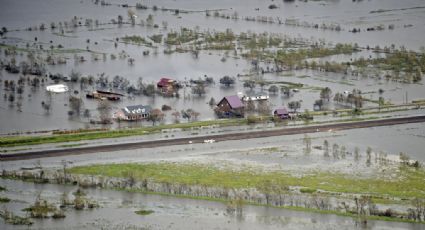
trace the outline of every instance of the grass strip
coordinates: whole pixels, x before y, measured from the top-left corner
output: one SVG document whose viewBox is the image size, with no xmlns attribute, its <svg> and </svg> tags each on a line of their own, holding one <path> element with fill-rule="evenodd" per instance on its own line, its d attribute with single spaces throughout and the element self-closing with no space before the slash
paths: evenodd
<svg viewBox="0 0 425 230">
<path fill-rule="evenodd" d="M 388 180 L 373 178 L 355 178 L 351 176 L 339 174 L 323 172 L 316 172 L 301 177 L 297 177 L 285 172 L 259 172 L 258 170 L 247 168 L 240 170 L 233 170 L 228 168 L 222 169 L 207 165 L 195 164 L 157 163 L 141 164 L 129 163 L 127 164 L 116 164 L 96 165 L 76 167 L 70 169 L 70 173 L 125 178 L 130 176 L 137 180 L 151 179 L 157 182 L 177 184 L 194 185 L 200 185 L 210 187 L 235 188 L 256 188 L 262 191 L 270 193 L 276 193 L 286 191 L 289 186 L 299 186 L 307 188 L 309 193 L 318 190 L 322 190 L 335 193 L 350 193 L 371 195 L 375 197 L 389 197 L 402 199 L 419 198 L 425 198 L 425 185 L 424 181 L 425 175 L 425 170 L 406 167 L 400 167 L 399 171 L 394 173 L 394 179 Z"/>
<path fill-rule="evenodd" d="M 107 138 L 113 138 L 133 136 L 140 135 L 145 135 L 159 132 L 165 129 L 186 129 L 213 125 L 228 126 L 246 124 L 248 120 L 244 119 L 227 119 L 223 120 L 201 121 L 196 122 L 164 125 L 131 129 L 110 130 L 104 131 L 87 132 L 67 134 L 63 134 L 44 136 L 36 136 L 24 137 L 20 136 L 10 137 L 4 137 L 0 138 L 0 147 L 9 147 L 27 145 L 34 145 L 52 143 L 72 142 L 74 141 L 91 140 Z"/>
</svg>

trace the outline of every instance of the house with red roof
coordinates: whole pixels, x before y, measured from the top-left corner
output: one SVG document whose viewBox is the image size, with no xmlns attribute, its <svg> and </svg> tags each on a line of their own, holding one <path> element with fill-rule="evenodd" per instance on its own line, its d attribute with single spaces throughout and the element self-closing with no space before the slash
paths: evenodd
<svg viewBox="0 0 425 230">
<path fill-rule="evenodd" d="M 162 77 L 158 83 L 157 81 L 157 89 L 162 93 L 167 94 L 171 94 L 175 92 L 175 91 L 179 86 L 176 80 L 175 80 L 168 78 Z"/>
</svg>

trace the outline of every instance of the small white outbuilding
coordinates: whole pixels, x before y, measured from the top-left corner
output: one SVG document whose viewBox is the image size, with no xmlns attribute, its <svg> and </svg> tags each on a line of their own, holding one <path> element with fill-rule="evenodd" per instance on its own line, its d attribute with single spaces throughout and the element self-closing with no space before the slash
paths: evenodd
<svg viewBox="0 0 425 230">
<path fill-rule="evenodd" d="M 50 92 L 59 93 L 67 92 L 69 90 L 68 87 L 68 86 L 61 84 L 57 84 L 55 85 L 50 85 L 46 87 L 46 90 Z"/>
</svg>

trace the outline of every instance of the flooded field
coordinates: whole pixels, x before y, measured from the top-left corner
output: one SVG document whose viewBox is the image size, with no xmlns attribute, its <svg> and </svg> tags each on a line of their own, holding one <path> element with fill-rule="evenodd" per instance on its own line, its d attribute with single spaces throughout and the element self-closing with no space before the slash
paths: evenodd
<svg viewBox="0 0 425 230">
<path fill-rule="evenodd" d="M 425 7 L 422 1 L 350 1 L 268 2 L 251 0 L 242 4 L 237 1 L 222 1 L 211 3 L 207 1 L 145 1 L 141 3 L 136 1 L 120 2 L 110 1 L 6 1 L 1 3 L 8 9 L 0 18 L 5 31 L 2 35 L 0 58 L 3 64 L 0 73 L 2 84 L 0 91 L 5 100 L 0 100 L 0 134 L 27 131 L 100 127 L 88 121 L 99 120 L 98 100 L 86 99 L 86 94 L 98 89 L 113 91 L 126 94 L 119 102 L 109 102 L 110 114 L 126 106 L 142 104 L 157 108 L 167 105 L 172 109 L 164 111 L 163 123 L 185 122 L 185 118 L 173 116 L 173 112 L 191 109 L 199 113 L 195 119 L 204 120 L 216 119 L 213 107 L 222 97 L 239 93 L 248 96 L 269 95 L 267 114 L 280 107 L 287 107 L 290 101 L 301 101 L 298 111 L 313 110 L 315 101 L 320 99 L 320 90 L 328 86 L 334 94 L 360 89 L 364 98 L 363 107 L 375 107 L 380 96 L 388 103 L 396 105 L 425 98 L 423 84 L 419 81 L 411 82 L 404 71 L 400 72 L 401 80 L 384 78 L 392 72 L 373 67 L 360 70 L 349 68 L 348 73 L 321 71 L 311 69 L 289 70 L 267 73 L 267 69 L 277 69 L 273 62 L 244 56 L 253 50 L 239 38 L 233 42 L 234 49 L 204 48 L 203 41 L 195 42 L 189 38 L 189 42 L 177 44 L 167 40 L 174 32 L 195 31 L 200 38 L 210 33 L 230 32 L 240 37 L 244 33 L 259 36 L 264 33 L 282 38 L 287 41 L 277 46 L 289 50 L 319 44 L 324 47 L 333 47 L 337 44 L 356 44 L 361 50 L 347 54 L 326 55 L 307 60 L 317 62 L 352 62 L 362 57 L 369 58 L 385 57 L 385 53 L 377 52 L 365 48 L 387 47 L 422 52 L 423 44 L 421 38 L 425 31 L 423 22 Z M 162 76 L 176 80 L 182 84 L 177 97 L 166 97 L 159 95 L 128 93 L 131 87 L 139 89 L 158 82 Z M 41 83 L 33 83 L 35 75 L 9 72 L 3 66 L 12 63 L 22 69 L 22 63 L 40 66 L 42 73 L 69 77 L 74 72 L 78 79 L 66 82 L 43 77 Z M 70 89 L 68 93 L 54 94 L 46 92 L 45 86 L 64 82 Z M 145 121 L 136 123 L 114 122 L 106 127 L 134 127 L 153 124 Z M 272 85 L 279 87 L 288 86 L 298 91 L 287 95 L 269 90 Z M 337 108 L 352 108 L 352 104 L 337 103 L 332 100 L 323 107 L 330 110 Z M 189 80 L 204 80 L 210 78 L 214 83 L 205 85 L 199 94 L 193 90 L 199 85 Z M 235 77 L 235 82 L 229 87 L 219 83 L 223 76 Z M 6 87 L 6 81 L 17 83 L 20 77 L 25 80 L 16 87 Z M 70 102 L 70 98 L 82 99 L 77 108 Z M 163 36 L 162 42 L 157 43 L 152 40 L 154 35 Z M 258 83 L 248 88 L 245 84 L 248 80 Z M 135 36 L 138 40 L 122 40 L 127 36 Z M 109 83 L 103 84 L 100 79 L 108 77 Z M 115 84 L 113 80 L 117 76 L 123 77 Z M 352 33 L 353 28 L 358 28 L 361 32 Z M 277 47 L 270 47 L 264 50 L 274 51 Z M 258 66 L 253 65 L 253 61 L 259 61 Z M 269 9 L 272 4 L 278 8 Z M 215 101 L 209 106 L 212 97 Z"/>
<path fill-rule="evenodd" d="M 240 117 L 235 111 L 223 113 L 217 105 L 226 96 L 236 95 L 240 98 L 245 118 L 270 118 L 277 108 L 287 108 L 294 120 L 278 122 L 272 119 L 253 124 L 224 127 L 217 125 L 187 128 L 166 129 L 147 135 L 58 143 L 50 142 L 38 145 L 2 147 L 0 153 L 50 150 L 87 146 L 212 135 L 224 133 L 242 133 L 329 122 L 422 115 L 425 104 L 425 89 L 423 77 L 425 70 L 425 2 L 421 0 L 371 0 L 367 1 L 323 0 L 316 1 L 204 0 L 124 0 L 2 0 L 0 19 L 0 136 L 17 134 L 50 135 L 51 131 L 83 129 L 121 129 L 198 121 L 213 121 L 223 117 Z M 192 165 L 239 171 L 248 170 L 265 173 L 284 173 L 302 179 L 314 174 L 339 175 L 361 180 L 381 180 L 386 182 L 400 179 L 405 168 L 419 176 L 425 161 L 425 125 L 418 123 L 341 131 L 322 130 L 309 134 L 204 143 L 118 151 L 14 161 L 0 161 L 0 171 L 53 170 L 99 164 L 126 163 Z M 35 223 L 28 229 L 117 229 L 411 229 L 424 229 L 423 223 L 386 222 L 368 219 L 367 224 L 355 218 L 244 204 L 238 215 L 229 211 L 229 203 L 124 191 L 92 188 L 84 190 L 85 198 L 100 206 L 82 211 L 67 206 L 62 210 L 67 218 L 30 219 Z M 0 213 L 3 217 L 8 211 L 20 216 L 30 215 L 24 211 L 38 199 L 46 199 L 58 208 L 64 193 L 75 199 L 78 186 L 68 185 L 38 184 L 2 178 L 0 184 Z M 424 198 L 382 193 L 373 198 L 384 215 L 412 219 L 412 202 Z M 130 117 L 118 119 L 120 110 L 125 114 L 125 106 L 144 105 L 150 108 L 146 119 Z M 297 194 L 306 192 L 314 198 L 332 196 L 342 190 L 319 191 L 294 186 Z M 25 229 L 29 227 L 8 224 L 0 217 L 0 229 Z M 363 198 L 363 194 L 338 194 L 339 199 Z M 60 87 L 66 92 L 49 92 L 46 86 Z M 411 184 L 413 190 L 422 196 L 421 185 Z M 338 207 L 330 210 L 340 213 Z"/>
<path fill-rule="evenodd" d="M 362 229 L 362 225 L 351 218 L 286 210 L 274 208 L 244 205 L 242 213 L 238 215 L 227 212 L 225 203 L 171 197 L 119 191 L 91 189 L 84 189 L 87 198 L 97 202 L 100 206 L 91 210 L 75 210 L 71 207 L 65 208 L 65 219 L 35 219 L 31 229 L 57 229 L 65 226 L 69 229 L 198 229 L 206 226 L 210 229 L 233 229 L 237 228 L 250 229 L 279 229 L 283 228 L 300 229 Z M 12 201 L 6 204 L 1 204 L 2 208 L 24 216 L 26 212 L 20 211 L 35 202 L 35 194 L 57 206 L 60 204 L 61 196 L 65 193 L 72 199 L 72 193 L 77 190 L 78 186 L 44 185 L 1 179 L 0 184 L 8 189 L 0 194 L 8 196 Z M 380 221 L 369 221 L 367 229 L 421 229 L 421 225 L 398 223 L 392 223 Z M 1 229 L 28 229 L 23 227 L 9 225 L 0 220 Z M 143 216 L 133 213 L 139 209 L 146 210 L 153 210 L 152 214 Z"/>
</svg>

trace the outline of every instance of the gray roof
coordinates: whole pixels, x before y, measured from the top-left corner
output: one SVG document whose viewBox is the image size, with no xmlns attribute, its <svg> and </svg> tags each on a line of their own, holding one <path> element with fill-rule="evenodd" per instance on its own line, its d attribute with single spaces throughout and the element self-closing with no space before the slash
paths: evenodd
<svg viewBox="0 0 425 230">
<path fill-rule="evenodd" d="M 128 106 L 122 109 L 125 115 L 143 114 L 148 114 L 152 110 L 151 106 L 135 105 L 133 106 Z"/>
</svg>

